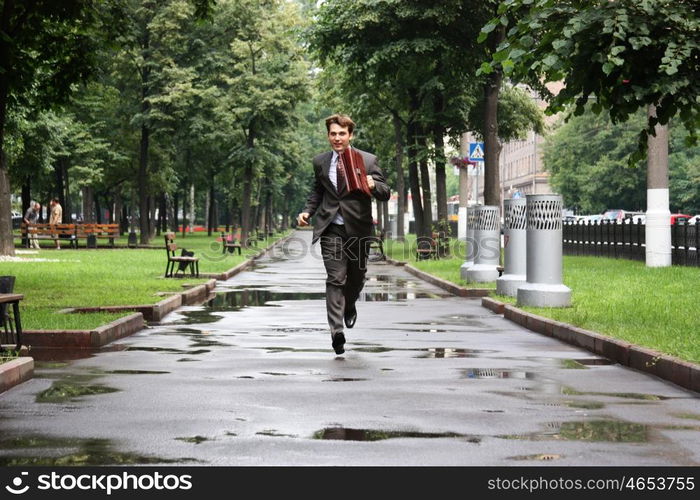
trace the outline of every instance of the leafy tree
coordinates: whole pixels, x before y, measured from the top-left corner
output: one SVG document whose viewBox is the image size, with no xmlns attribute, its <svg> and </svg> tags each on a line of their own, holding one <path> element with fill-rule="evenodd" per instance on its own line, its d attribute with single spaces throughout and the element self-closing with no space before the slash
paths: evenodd
<svg viewBox="0 0 700 500">
<path fill-rule="evenodd" d="M 278 131 L 295 123 L 294 111 L 297 105 L 308 96 L 308 86 L 307 71 L 300 47 L 293 36 L 298 16 L 295 5 L 279 0 L 244 0 L 235 3 L 235 12 L 240 24 L 238 32 L 230 47 L 233 66 L 232 75 L 225 77 L 226 89 L 223 104 L 235 118 L 236 124 L 246 140 L 231 152 L 231 159 L 241 168 L 239 177 L 242 184 L 241 217 L 241 238 L 246 241 L 253 223 L 251 206 L 255 182 L 268 164 L 279 164 L 271 146 Z"/>
<path fill-rule="evenodd" d="M 6 156 L 4 149 L 5 130 L 8 113 L 31 100 L 39 105 L 56 102 L 66 97 L 73 82 L 85 77 L 91 68 L 96 26 L 94 0 L 69 0 L 58 2 L 51 0 L 38 0 L 31 2 L 15 0 L 4 0 L 0 9 L 0 121 L 0 255 L 14 255 L 14 249 L 10 216 L 10 189 Z"/>
<path fill-rule="evenodd" d="M 502 2 L 497 16 L 483 28 L 482 33 L 490 32 L 514 19 L 518 19 L 493 57 L 494 62 L 500 63 L 508 77 L 537 86 L 549 103 L 550 112 L 562 111 L 570 103 L 575 104 L 575 115 L 581 115 L 592 98 L 592 110 L 598 113 L 606 109 L 614 123 L 624 122 L 638 111 L 656 104 L 656 116 L 640 127 L 639 146 L 630 158 L 631 164 L 645 156 L 648 135 L 656 123 L 667 124 L 672 117 L 678 117 L 689 131 L 689 140 L 696 139 L 700 121 L 700 6 L 696 0 L 507 0 Z M 547 91 L 545 83 L 563 81 L 564 87 L 557 95 Z"/>
<path fill-rule="evenodd" d="M 563 195 L 565 204 L 579 213 L 600 213 L 609 208 L 621 208 L 629 210 L 643 210 L 646 204 L 646 168 L 641 161 L 629 166 L 628 157 L 636 148 L 636 138 L 640 127 L 644 127 L 646 113 L 638 112 L 623 124 L 614 124 L 606 113 L 598 114 L 588 111 L 582 115 L 574 117 L 556 129 L 547 139 L 544 156 L 545 168 L 551 173 L 550 181 L 555 190 Z M 685 146 L 684 139 L 687 134 L 680 125 L 673 128 L 669 160 L 671 205 L 674 210 L 695 213 L 699 211 L 700 203 L 700 148 Z"/>
</svg>

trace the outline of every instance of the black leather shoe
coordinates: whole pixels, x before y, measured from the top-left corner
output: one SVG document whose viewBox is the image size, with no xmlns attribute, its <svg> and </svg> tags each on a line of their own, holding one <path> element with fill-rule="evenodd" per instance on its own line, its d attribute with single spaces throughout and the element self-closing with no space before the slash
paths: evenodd
<svg viewBox="0 0 700 500">
<path fill-rule="evenodd" d="M 353 305 L 349 310 L 345 311 L 344 315 L 344 319 L 345 325 L 348 328 L 353 328 L 357 318 L 357 311 L 355 306 Z"/>
<path fill-rule="evenodd" d="M 332 345 L 334 349 L 336 354 L 342 354 L 346 351 L 344 349 L 345 339 L 344 335 L 341 331 L 333 336 Z"/>
</svg>

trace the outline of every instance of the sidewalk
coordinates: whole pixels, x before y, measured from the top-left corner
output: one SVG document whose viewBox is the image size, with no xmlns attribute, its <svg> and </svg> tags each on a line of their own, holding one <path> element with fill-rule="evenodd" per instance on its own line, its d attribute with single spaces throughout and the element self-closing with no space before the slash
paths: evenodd
<svg viewBox="0 0 700 500">
<path fill-rule="evenodd" d="M 62 365 L 36 363 L 35 378 L 0 395 L 4 434 L 0 441 L 0 463 L 14 459 L 49 464 L 80 457 L 86 465 L 106 462 L 196 465 L 536 465 L 696 465 L 700 464 L 700 401 L 697 394 L 552 338 L 536 334 L 481 306 L 481 299 L 457 297 L 396 267 L 385 263 L 371 264 L 356 327 L 347 331 L 346 356 L 336 357 L 331 349 L 324 304 L 325 275 L 317 246 L 309 250 L 310 232 L 296 232 L 294 238 L 233 279 L 217 282 L 217 297 L 207 306 L 187 306 L 165 317 L 161 324 L 115 343 L 96 356 Z M 41 448 L 20 445 L 30 437 L 43 443 Z"/>
</svg>

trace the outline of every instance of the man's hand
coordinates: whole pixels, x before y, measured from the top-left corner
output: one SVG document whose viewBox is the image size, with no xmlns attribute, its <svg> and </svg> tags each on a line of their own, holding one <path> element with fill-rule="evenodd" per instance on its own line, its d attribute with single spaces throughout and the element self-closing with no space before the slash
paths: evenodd
<svg viewBox="0 0 700 500">
<path fill-rule="evenodd" d="M 374 189 L 375 185 L 375 183 L 373 178 L 371 175 L 367 175 L 367 180 L 368 186 L 370 189 Z"/>
<path fill-rule="evenodd" d="M 310 214 L 306 212 L 303 212 L 298 215 L 297 222 L 300 227 L 308 226 L 309 224 L 309 220 Z"/>
</svg>

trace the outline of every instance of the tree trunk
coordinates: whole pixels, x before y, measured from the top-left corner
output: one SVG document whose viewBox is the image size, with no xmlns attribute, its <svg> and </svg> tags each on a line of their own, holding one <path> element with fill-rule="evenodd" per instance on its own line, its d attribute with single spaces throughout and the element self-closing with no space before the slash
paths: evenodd
<svg viewBox="0 0 700 500">
<path fill-rule="evenodd" d="M 208 203 L 209 207 L 208 214 L 208 223 L 207 227 L 208 231 L 208 236 L 212 236 L 212 233 L 215 229 L 216 224 L 215 223 L 215 188 L 214 177 L 212 174 L 208 197 Z"/>
<path fill-rule="evenodd" d="M 22 185 L 21 190 L 21 213 L 22 217 L 26 213 L 30 206 L 31 202 L 31 179 L 28 177 L 26 177 Z"/>
<path fill-rule="evenodd" d="M 409 182 L 412 202 L 416 235 L 420 236 L 424 234 L 423 227 L 423 208 L 421 199 L 419 175 L 418 174 L 418 164 L 416 154 L 416 148 L 415 125 L 411 120 L 407 127 L 407 145 L 409 178 Z"/>
<path fill-rule="evenodd" d="M 443 126 L 436 124 L 433 130 L 433 138 L 435 149 L 436 194 L 437 206 L 437 218 L 439 223 L 446 223 L 448 219 L 447 208 L 447 198 L 446 179 L 445 164 L 446 164 L 444 148 L 444 140 L 445 130 Z"/>
<path fill-rule="evenodd" d="M 150 239 L 150 235 L 148 201 L 148 167 L 149 137 L 150 131 L 144 124 L 141 128 L 138 180 L 139 190 L 139 217 L 140 243 L 144 245 L 148 244 Z M 144 103 L 142 107 L 142 111 L 146 112 L 148 105 Z"/>
<path fill-rule="evenodd" d="M 422 235 L 430 237 L 432 233 L 433 218 L 432 211 L 432 196 L 430 182 L 428 162 L 427 151 L 427 141 L 422 129 L 419 135 L 417 143 L 421 152 L 420 161 L 421 184 L 423 200 L 423 231 Z"/>
<path fill-rule="evenodd" d="M 242 244 L 248 246 L 248 238 L 251 228 L 251 199 L 253 186 L 254 170 L 253 159 L 249 157 L 246 161 L 243 178 L 244 178 L 241 213 L 241 234 Z M 254 148 L 256 139 L 254 126 L 251 122 L 246 141 L 246 146 L 250 152 Z"/>
<path fill-rule="evenodd" d="M 485 128 L 483 132 L 484 140 L 484 205 L 501 206 L 500 174 L 499 169 L 499 158 L 501 147 L 498 134 L 498 121 L 497 114 L 500 89 L 502 81 L 502 73 L 501 69 L 497 69 L 488 76 L 484 91 L 485 104 L 484 113 L 484 122 Z M 493 54 L 505 36 L 506 26 L 500 25 L 491 34 L 489 38 L 489 46 Z"/>
<path fill-rule="evenodd" d="M 404 217 L 406 202 L 403 166 L 404 144 L 401 121 L 398 112 L 394 111 L 392 114 L 394 129 L 396 155 L 395 159 L 396 179 L 396 190 L 398 195 L 397 199 L 396 222 L 396 233 L 395 238 L 400 241 L 405 240 Z"/>
<path fill-rule="evenodd" d="M 102 221 L 101 207 L 99 203 L 99 196 L 96 194 L 93 195 L 94 202 L 95 218 L 95 222 L 99 224 L 100 224 L 104 221 Z M 94 194 L 94 190 L 93 188 L 93 192 Z"/>
<path fill-rule="evenodd" d="M 4 146 L 6 116 L 9 87 L 8 79 L 4 76 L 0 80 L 0 255 L 14 256 L 15 254 L 13 233 L 11 215 L 11 188 Z M 9 54 L 5 48 L 0 53 L 0 67 L 5 68 L 11 68 L 9 64 Z M 7 19 L 9 19 L 9 15 L 14 3 L 9 1 L 4 4 L 6 11 Z M 6 19 L 3 19 L 3 23 L 0 27 L 3 33 L 7 33 Z M 5 47 L 5 41 L 0 46 Z"/>
<path fill-rule="evenodd" d="M 119 224 L 119 233 L 121 237 L 124 233 L 124 215 L 123 208 L 124 206 L 121 194 L 119 191 L 114 193 L 114 201 L 113 218 L 111 222 Z"/>
<path fill-rule="evenodd" d="M 171 219 L 171 223 L 170 230 L 176 233 L 178 232 L 179 224 L 179 192 L 176 190 L 173 196 L 173 215 Z"/>
<path fill-rule="evenodd" d="M 95 208 L 94 189 L 90 186 L 86 186 L 82 188 L 82 200 L 83 222 L 88 223 L 95 223 Z"/>
<path fill-rule="evenodd" d="M 166 225 L 167 221 L 167 203 L 166 194 L 162 193 L 158 198 L 159 199 L 158 220 L 156 235 L 159 236 L 164 232 L 168 230 Z"/>
<path fill-rule="evenodd" d="M 389 206 L 388 201 L 386 202 L 381 202 L 382 212 L 383 212 L 384 228 L 385 233 L 383 234 L 387 234 L 391 231 L 391 227 L 389 221 Z"/>
<path fill-rule="evenodd" d="M 645 238 L 645 258 L 647 267 L 668 267 L 672 265 L 672 244 L 669 202 L 669 190 L 668 125 L 657 125 L 655 129 L 655 136 L 649 135 L 648 140 L 647 195 L 646 225 Z M 648 118 L 656 117 L 656 106 L 650 104 L 648 111 Z"/>
</svg>

